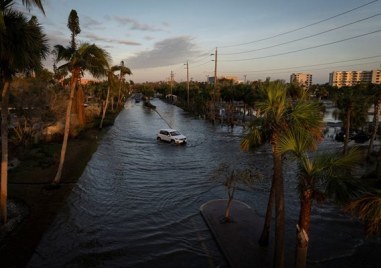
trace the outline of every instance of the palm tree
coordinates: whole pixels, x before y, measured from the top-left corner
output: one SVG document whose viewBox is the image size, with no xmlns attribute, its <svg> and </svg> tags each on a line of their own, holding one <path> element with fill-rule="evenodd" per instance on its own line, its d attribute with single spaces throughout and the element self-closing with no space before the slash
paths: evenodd
<svg viewBox="0 0 381 268">
<path fill-rule="evenodd" d="M 335 97 L 337 106 L 341 111 L 341 116 L 343 120 L 344 124 L 344 134 L 345 132 L 343 153 L 346 154 L 348 147 L 350 133 L 350 129 L 364 124 L 369 106 L 368 101 L 364 94 L 362 84 L 354 87 L 345 87 L 339 88 L 336 92 Z"/>
<path fill-rule="evenodd" d="M 12 0 L 1 0 L 0 3 L 0 31 L 6 30 L 5 29 L 6 25 L 5 27 L 4 12 L 8 9 L 10 9 L 13 4 L 14 1 Z M 41 0 L 31 0 L 33 1 L 27 0 L 22 0 L 22 4 L 26 6 L 26 8 L 31 9 L 29 8 L 33 5 L 37 6 L 45 15 L 45 13 Z"/>
<path fill-rule="evenodd" d="M 107 70 L 108 83 L 107 90 L 106 99 L 103 106 L 102 113 L 102 117 L 100 123 L 99 128 L 102 128 L 103 127 L 103 123 L 108 106 L 109 102 L 111 88 L 114 88 L 116 85 L 117 77 L 114 72 L 120 70 L 120 77 L 122 72 L 120 69 L 121 69 L 121 66 L 112 66 L 111 68 Z M 132 72 L 128 69 L 129 68 L 123 66 L 123 68 L 127 68 L 130 73 Z"/>
<path fill-rule="evenodd" d="M 71 47 L 74 51 L 75 50 L 77 45 L 76 43 L 75 36 L 79 34 L 81 31 L 79 23 L 79 18 L 77 14 L 76 10 L 71 10 L 71 11 L 69 15 L 67 26 L 70 29 L 71 33 Z"/>
<path fill-rule="evenodd" d="M 72 52 L 76 51 L 77 47 L 76 37 L 81 31 L 79 23 L 79 18 L 77 13 L 76 10 L 71 10 L 71 11 L 68 18 L 67 26 L 69 29 L 71 33 L 70 47 L 71 51 Z M 80 126 L 84 126 L 85 122 L 84 96 L 84 93 L 82 87 L 80 83 L 78 83 L 75 92 L 75 96 L 73 100 L 75 104 L 74 106 L 75 110 L 76 115 L 77 113 L 78 125 Z"/>
<path fill-rule="evenodd" d="M 123 77 L 128 74 L 129 75 L 133 74 L 132 73 L 130 69 L 124 65 L 124 61 L 121 61 L 120 65 L 118 66 L 113 66 L 115 67 L 115 71 L 119 71 L 119 84 L 118 101 L 118 108 L 121 104 L 121 93 Z"/>
<path fill-rule="evenodd" d="M 275 201 L 275 242 L 274 267 L 284 267 L 284 224 L 285 220 L 284 209 L 284 196 L 283 173 L 283 154 L 277 149 L 279 141 L 283 134 L 291 127 L 298 129 L 304 129 L 315 141 L 321 137 L 322 115 L 318 104 L 307 100 L 307 94 L 301 92 L 298 100 L 294 101 L 287 97 L 287 88 L 285 84 L 280 82 L 270 82 L 261 86 L 259 92 L 261 97 L 261 101 L 257 103 L 257 107 L 260 112 L 258 119 L 252 123 L 246 131 L 246 135 L 241 142 L 241 147 L 246 150 L 253 149 L 267 142 L 271 143 L 273 159 L 273 173 L 272 182 L 266 214 L 263 230 L 259 243 L 264 246 L 268 244 L 273 201 Z"/>
<path fill-rule="evenodd" d="M 297 241 L 295 267 L 302 268 L 306 266 L 307 253 L 308 249 L 311 212 L 314 200 L 321 201 L 328 197 L 341 204 L 355 196 L 357 196 L 362 189 L 361 185 L 358 179 L 354 178 L 351 173 L 360 159 L 360 154 L 358 148 L 352 148 L 347 154 L 343 155 L 339 152 L 318 154 L 313 160 L 307 153 L 313 141 L 310 136 L 303 131 L 291 129 L 280 138 L 278 150 L 284 154 L 291 153 L 297 158 L 298 162 L 297 189 L 299 193 L 300 205 L 300 210 L 297 228 Z"/>
<path fill-rule="evenodd" d="M 66 48 L 61 45 L 56 45 L 54 51 L 56 58 L 56 62 L 60 62 L 62 60 L 66 60 L 65 64 L 61 65 L 58 69 L 68 69 L 71 73 L 70 88 L 69 99 L 67 105 L 64 135 L 58 170 L 52 184 L 59 184 L 61 177 L 67 146 L 70 129 L 70 119 L 72 104 L 76 87 L 83 71 L 88 71 L 95 77 L 100 77 L 106 75 L 106 70 L 110 59 L 107 52 L 93 44 L 83 43 L 78 49 L 73 52 L 71 48 L 72 47 Z"/>
<path fill-rule="evenodd" d="M 15 74 L 28 72 L 42 68 L 41 60 L 45 58 L 48 53 L 47 39 L 43 33 L 41 27 L 38 23 L 36 17 L 32 17 L 29 21 L 22 13 L 13 10 L 7 5 L 13 1 L 0 1 L 2 8 L 7 7 L 1 13 L 2 18 L 4 23 L 4 27 L 0 33 L 1 36 L 0 41 L 0 75 L 2 90 L 2 103 L 1 112 L 2 116 L 1 129 L 2 151 L 1 176 L 1 192 L 0 215 L 4 223 L 7 221 L 7 210 L 6 206 L 7 202 L 8 160 L 8 105 L 10 88 L 10 84 Z"/>
</svg>

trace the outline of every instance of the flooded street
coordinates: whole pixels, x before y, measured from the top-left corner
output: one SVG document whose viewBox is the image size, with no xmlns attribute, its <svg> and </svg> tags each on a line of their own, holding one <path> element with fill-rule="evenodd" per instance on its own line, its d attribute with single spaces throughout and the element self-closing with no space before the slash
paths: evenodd
<svg viewBox="0 0 381 268">
<path fill-rule="evenodd" d="M 65 206 L 59 213 L 50 229 L 46 232 L 28 266 L 33 267 L 226 267 L 227 264 L 198 210 L 202 204 L 213 199 L 227 198 L 223 185 L 210 180 L 211 174 L 219 164 L 225 162 L 239 164 L 240 168 L 249 166 L 258 168 L 266 177 L 272 174 L 272 158 L 268 147 L 260 148 L 256 153 L 247 153 L 240 150 L 239 145 L 242 135 L 242 130 L 239 126 L 232 130 L 191 117 L 175 106 L 154 99 L 151 103 L 157 106 L 157 111 L 144 108 L 142 103 L 127 102 L 124 109 L 117 118 L 113 127 L 108 131 L 68 199 Z M 313 209 L 309 258 L 309 267 L 327 267 L 323 260 L 340 260 L 333 267 L 349 267 L 340 262 L 341 257 L 351 256 L 368 247 L 381 252 L 381 240 L 364 240 L 362 227 L 329 205 L 322 205 Z M 287 267 L 293 266 L 295 226 L 299 211 L 298 197 L 296 193 L 294 164 L 290 163 L 285 169 L 286 207 L 286 236 L 292 243 L 286 245 Z M 249 204 L 262 218 L 265 213 L 270 182 L 268 178 L 251 189 L 239 189 L 235 198 Z M 170 127 L 180 130 L 186 136 L 189 142 L 185 147 L 156 141 L 157 129 Z M 338 148 L 343 145 L 329 138 L 320 146 L 320 150 Z"/>
</svg>

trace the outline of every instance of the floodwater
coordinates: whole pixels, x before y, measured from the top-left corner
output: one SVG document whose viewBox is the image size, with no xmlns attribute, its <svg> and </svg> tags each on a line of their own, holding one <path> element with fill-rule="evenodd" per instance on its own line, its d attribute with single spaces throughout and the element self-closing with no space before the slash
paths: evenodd
<svg viewBox="0 0 381 268">
<path fill-rule="evenodd" d="M 269 148 L 265 146 L 254 153 L 243 153 L 238 146 L 243 133 L 240 127 L 230 129 L 191 117 L 175 106 L 154 99 L 152 103 L 157 106 L 156 111 L 147 109 L 140 103 L 128 102 L 102 141 L 51 227 L 44 235 L 31 260 L 28 267 L 228 267 L 226 262 L 198 210 L 202 204 L 213 199 L 227 198 L 222 183 L 211 181 L 210 176 L 220 163 L 234 163 L 236 167 L 242 168 L 250 166 L 259 170 L 268 178 L 272 172 L 272 160 Z M 313 208 L 309 262 L 309 267 L 351 267 L 358 267 L 349 256 L 355 256 L 357 260 L 366 259 L 368 263 L 378 265 L 376 261 L 381 248 L 381 240 L 364 240 L 362 226 L 328 204 Z M 285 169 L 286 207 L 286 252 L 287 266 L 291 267 L 293 263 L 295 226 L 299 208 L 295 187 L 295 165 L 290 162 Z M 240 188 L 236 194 L 236 198 L 248 204 L 263 218 L 265 212 L 271 179 L 267 178 L 250 189 Z M 180 146 L 156 141 L 156 130 L 170 126 L 179 130 L 188 137 L 188 145 Z M 329 138 L 321 145 L 320 150 L 338 148 L 342 145 Z M 376 250 L 373 256 L 368 256 L 369 249 Z"/>
</svg>

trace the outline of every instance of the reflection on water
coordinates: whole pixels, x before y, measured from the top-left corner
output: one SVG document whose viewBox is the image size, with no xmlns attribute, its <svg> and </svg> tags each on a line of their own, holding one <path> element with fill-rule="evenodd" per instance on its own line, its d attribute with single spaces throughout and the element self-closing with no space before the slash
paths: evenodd
<svg viewBox="0 0 381 268">
<path fill-rule="evenodd" d="M 222 162 L 231 162 L 238 163 L 242 166 L 253 165 L 270 177 L 272 161 L 269 149 L 266 145 L 255 153 L 245 153 L 238 149 L 243 130 L 237 127 L 232 130 L 189 117 L 180 109 L 155 99 L 151 102 L 157 106 L 157 112 L 145 108 L 139 103 L 129 102 L 117 118 L 115 124 L 106 135 L 68 199 L 66 205 L 59 213 L 54 223 L 44 236 L 28 267 L 227 267 L 226 263 L 211 235 L 200 215 L 199 208 L 202 204 L 212 199 L 225 198 L 226 194 L 222 186 L 209 180 L 211 172 Z M 364 244 L 361 227 L 329 205 L 314 208 L 312 222 L 310 260 L 312 264 L 318 260 L 350 255 L 356 252 L 356 246 Z M 296 219 L 298 215 L 298 204 L 295 188 L 293 163 L 285 171 L 287 218 L 287 236 L 290 241 L 294 241 Z M 264 180 L 253 190 L 243 189 L 237 192 L 236 198 L 248 203 L 260 216 L 264 216 L 269 188 L 269 180 Z M 178 129 L 188 137 L 187 146 L 177 146 L 156 141 L 156 130 L 168 126 Z M 287 264 L 292 266 L 294 243 L 286 246 Z M 320 149 L 337 148 L 342 145 L 328 139 Z"/>
</svg>

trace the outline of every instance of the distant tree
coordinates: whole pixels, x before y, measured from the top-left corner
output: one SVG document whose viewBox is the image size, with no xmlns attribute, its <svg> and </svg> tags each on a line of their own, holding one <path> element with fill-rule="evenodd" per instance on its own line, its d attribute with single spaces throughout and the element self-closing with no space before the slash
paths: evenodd
<svg viewBox="0 0 381 268">
<path fill-rule="evenodd" d="M 337 107 L 341 112 L 339 116 L 342 119 L 344 127 L 344 142 L 343 153 L 345 154 L 348 150 L 348 145 L 350 136 L 350 132 L 351 128 L 357 128 L 362 125 L 366 122 L 367 112 L 369 107 L 368 100 L 364 92 L 362 85 L 359 85 L 355 87 L 342 87 L 338 89 L 335 93 L 335 100 Z"/>
<path fill-rule="evenodd" d="M 122 87 L 124 79 L 124 76 L 128 74 L 129 75 L 133 74 L 132 73 L 130 69 L 124 65 L 124 61 L 121 61 L 120 65 L 118 66 L 113 66 L 115 67 L 115 71 L 119 71 L 119 83 L 118 100 L 118 106 L 119 108 L 122 102 Z"/>
</svg>

